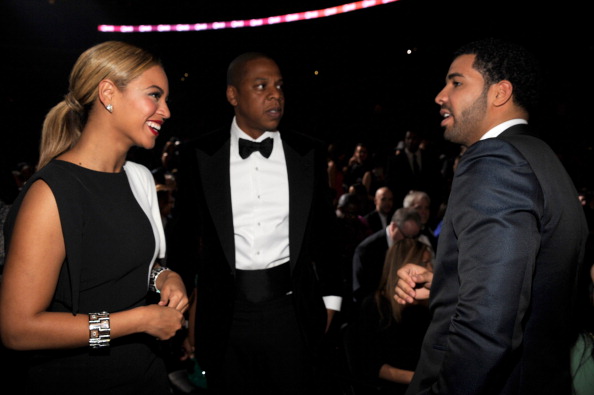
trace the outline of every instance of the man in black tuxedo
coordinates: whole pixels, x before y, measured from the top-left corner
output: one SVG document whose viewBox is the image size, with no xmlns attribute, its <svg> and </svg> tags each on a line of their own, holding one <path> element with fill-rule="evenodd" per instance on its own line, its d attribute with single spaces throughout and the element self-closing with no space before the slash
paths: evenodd
<svg viewBox="0 0 594 395">
<path fill-rule="evenodd" d="M 284 109 L 283 79 L 276 62 L 261 53 L 246 53 L 233 60 L 228 69 L 226 95 L 236 114 L 230 125 L 184 144 L 180 151 L 180 165 L 178 173 L 178 209 L 189 231 L 196 234 L 200 243 L 197 274 L 195 322 L 195 354 L 200 366 L 205 369 L 209 393 L 242 394 L 315 394 L 314 379 L 321 344 L 334 312 L 340 309 L 341 279 L 334 239 L 336 217 L 329 197 L 324 144 L 310 137 L 278 128 Z"/>
<path fill-rule="evenodd" d="M 467 147 L 455 171 L 450 197 L 439 240 L 433 274 L 418 266 L 408 265 L 398 272 L 397 301 L 403 304 L 427 297 L 429 287 L 432 319 L 425 338 L 420 358 L 407 394 L 571 394 L 570 354 L 572 313 L 574 309 L 579 269 L 582 264 L 588 231 L 576 188 L 554 151 L 544 142 L 532 134 L 528 124 L 529 113 L 535 104 L 538 76 L 534 60 L 525 50 L 515 45 L 497 40 L 488 39 L 466 45 L 457 51 L 447 74 L 445 88 L 435 97 L 442 116 L 446 139 Z"/>
</svg>

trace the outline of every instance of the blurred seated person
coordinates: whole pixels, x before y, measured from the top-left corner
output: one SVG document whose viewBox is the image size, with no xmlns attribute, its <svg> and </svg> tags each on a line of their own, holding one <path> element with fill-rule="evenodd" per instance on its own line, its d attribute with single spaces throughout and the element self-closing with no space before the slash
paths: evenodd
<svg viewBox="0 0 594 395">
<path fill-rule="evenodd" d="M 356 303 L 361 303 L 366 296 L 373 294 L 379 285 L 386 254 L 388 250 L 393 244 L 402 239 L 409 238 L 417 238 L 421 227 L 421 223 L 420 216 L 417 211 L 411 208 L 399 208 L 393 215 L 390 223 L 387 227 L 372 234 L 363 240 L 356 248 L 353 257 L 352 265 L 353 275 L 353 295 Z"/>
<path fill-rule="evenodd" d="M 15 171 L 13 169 L 13 175 L 19 191 L 23 188 L 28 179 L 32 176 L 35 171 L 35 166 L 26 161 L 17 163 Z"/>
<path fill-rule="evenodd" d="M 386 186 L 385 165 L 386 167 L 386 157 L 382 155 L 376 153 L 372 155 L 371 162 L 371 170 L 366 172 L 363 177 L 362 182 L 366 187 L 370 196 L 374 196 L 377 190 L 381 187 Z"/>
<path fill-rule="evenodd" d="M 352 277 L 352 263 L 354 251 L 358 244 L 372 233 L 366 221 L 360 214 L 360 202 L 358 196 L 346 193 L 339 197 L 336 212 L 340 244 L 338 253 L 340 257 L 341 274 L 343 282 L 343 298 L 341 312 L 341 317 L 349 317 L 352 312 L 352 286 L 353 282 Z"/>
<path fill-rule="evenodd" d="M 338 142 L 329 144 L 327 150 L 327 167 L 329 186 L 330 189 L 337 202 L 338 199 L 342 194 L 347 192 L 347 190 L 344 179 L 344 171 L 346 168 L 347 160 L 345 151 L 342 145 Z"/>
<path fill-rule="evenodd" d="M 175 200 L 172 193 L 171 189 L 167 186 L 163 184 L 156 184 L 157 195 L 159 207 L 160 212 L 163 225 L 166 228 L 172 212 L 174 205 Z"/>
<path fill-rule="evenodd" d="M 385 183 L 393 192 L 395 201 L 400 203 L 410 190 L 423 190 L 436 199 L 435 203 L 441 200 L 444 190 L 444 183 L 440 168 L 439 157 L 431 150 L 423 149 L 421 144 L 423 140 L 422 134 L 412 130 L 409 130 L 405 133 L 403 149 L 396 149 L 396 154 L 388 157 L 386 166 Z"/>
<path fill-rule="evenodd" d="M 348 193 L 356 195 L 360 201 L 360 212 L 362 216 L 374 210 L 374 206 L 373 199 L 369 194 L 367 188 L 362 183 L 358 182 L 349 186 Z"/>
<path fill-rule="evenodd" d="M 388 187 L 381 187 L 376 190 L 374 198 L 375 209 L 364 216 L 372 232 L 375 232 L 381 229 L 385 229 L 389 223 L 390 220 L 393 213 L 393 195 L 391 191 Z"/>
<path fill-rule="evenodd" d="M 368 173 L 372 171 L 373 165 L 369 155 L 369 153 L 367 145 L 363 143 L 358 143 L 355 147 L 353 154 L 348 162 L 344 172 L 344 181 L 346 185 L 350 186 L 357 183 L 363 183 L 364 176 Z M 370 185 L 365 185 L 367 191 L 369 191 L 370 187 L 371 178 L 366 178 L 366 182 Z"/>
<path fill-rule="evenodd" d="M 336 211 L 336 215 L 338 219 L 339 228 L 341 233 L 340 237 L 342 247 L 346 250 L 345 259 L 348 259 L 349 272 L 352 260 L 353 252 L 357 245 L 372 233 L 366 219 L 360 215 L 360 200 L 356 195 L 345 193 L 339 199 Z"/>
<path fill-rule="evenodd" d="M 430 227 L 431 209 L 431 200 L 429 196 L 426 192 L 417 190 L 411 190 L 405 197 L 403 200 L 403 207 L 411 207 L 418 211 L 421 218 L 421 230 L 420 234 L 425 236 L 435 252 L 437 248 L 437 239 L 434 234 L 434 230 Z"/>
<path fill-rule="evenodd" d="M 404 263 L 413 262 L 432 270 L 431 251 L 427 245 L 411 238 L 405 238 L 396 242 L 387 252 L 380 283 L 376 291 L 363 300 L 358 320 L 352 325 L 355 360 L 353 364 L 363 380 L 380 388 L 380 393 L 396 395 L 403 394 L 411 380 L 419 358 L 422 341 L 430 320 L 430 314 L 427 300 L 413 305 L 404 306 L 397 303 L 394 298 L 397 277 L 396 272 Z"/>
</svg>

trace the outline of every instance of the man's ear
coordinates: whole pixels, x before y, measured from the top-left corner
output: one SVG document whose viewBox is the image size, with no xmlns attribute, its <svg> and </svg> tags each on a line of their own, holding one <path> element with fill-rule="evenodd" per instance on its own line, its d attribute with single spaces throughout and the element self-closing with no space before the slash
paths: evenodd
<svg viewBox="0 0 594 395">
<path fill-rule="evenodd" d="M 392 239 L 394 235 L 398 230 L 398 228 L 395 222 L 390 222 L 389 226 L 388 224 L 390 237 L 392 237 Z"/>
<path fill-rule="evenodd" d="M 503 105 L 508 102 L 512 98 L 513 90 L 513 85 L 508 80 L 503 80 L 495 84 L 495 96 L 493 101 L 494 105 L 498 107 Z"/>
<path fill-rule="evenodd" d="M 237 96 L 237 92 L 238 94 L 236 87 L 228 84 L 226 92 L 227 99 L 230 104 L 235 107 L 238 105 Z"/>
<path fill-rule="evenodd" d="M 116 85 L 112 81 L 108 79 L 104 79 L 99 83 L 98 88 L 98 95 L 100 100 L 104 107 L 112 103 L 113 98 L 117 89 Z"/>
</svg>

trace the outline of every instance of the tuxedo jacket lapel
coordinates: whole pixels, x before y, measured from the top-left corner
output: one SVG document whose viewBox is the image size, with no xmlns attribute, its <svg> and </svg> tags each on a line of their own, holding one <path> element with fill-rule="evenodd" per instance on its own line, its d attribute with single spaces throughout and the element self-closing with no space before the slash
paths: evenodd
<svg viewBox="0 0 594 395">
<path fill-rule="evenodd" d="M 229 164 L 230 160 L 230 139 L 228 138 L 219 146 L 214 146 L 212 151 L 206 151 L 198 150 L 197 155 L 197 159 L 199 164 L 200 174 L 203 184 L 205 199 L 209 210 L 215 220 L 213 222 L 226 258 L 233 272 L 235 269 L 235 252 L 232 210 L 231 193 Z"/>
<path fill-rule="evenodd" d="M 291 268 L 293 269 L 297 261 L 302 245 L 312 202 L 314 173 L 313 175 L 313 150 L 302 154 L 292 147 L 288 142 L 283 139 L 283 145 L 287 168 L 289 184 L 289 228 L 290 256 Z"/>
</svg>

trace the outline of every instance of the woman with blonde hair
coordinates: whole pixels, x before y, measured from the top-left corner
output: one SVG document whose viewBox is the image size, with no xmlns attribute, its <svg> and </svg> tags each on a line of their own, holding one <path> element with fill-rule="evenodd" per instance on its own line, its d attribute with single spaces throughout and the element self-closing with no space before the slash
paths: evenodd
<svg viewBox="0 0 594 395">
<path fill-rule="evenodd" d="M 156 353 L 156 340 L 170 339 L 182 326 L 188 300 L 181 276 L 156 262 L 165 256 L 165 245 L 155 186 L 151 173 L 145 166 L 125 160 L 132 145 L 152 149 L 164 121 L 171 116 L 167 105 L 168 81 L 160 61 L 153 55 L 135 46 L 123 42 L 109 41 L 94 46 L 80 55 L 70 75 L 68 94 L 47 115 L 43 126 L 39 161 L 36 172 L 28 181 L 11 208 L 5 228 L 8 248 L 0 295 L 0 333 L 4 347 L 20 352 L 27 363 L 24 393 L 113 394 L 170 394 L 164 361 Z M 159 295 L 158 304 L 148 304 L 149 289 Z"/>
<path fill-rule="evenodd" d="M 356 335 L 359 355 L 357 366 L 363 379 L 385 392 L 392 394 L 403 394 L 411 380 L 418 360 L 422 341 L 430 319 L 427 302 L 404 306 L 397 303 L 394 298 L 396 283 L 398 279 L 396 272 L 403 264 L 412 262 L 432 269 L 432 252 L 428 245 L 413 238 L 405 238 L 398 241 L 388 249 L 379 286 L 374 294 L 363 300 L 358 320 L 354 331 Z"/>
</svg>

